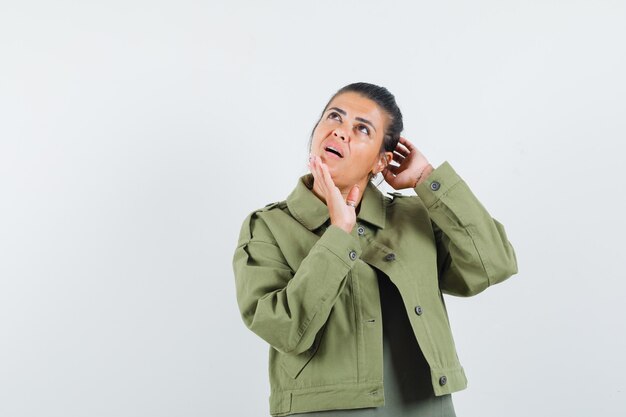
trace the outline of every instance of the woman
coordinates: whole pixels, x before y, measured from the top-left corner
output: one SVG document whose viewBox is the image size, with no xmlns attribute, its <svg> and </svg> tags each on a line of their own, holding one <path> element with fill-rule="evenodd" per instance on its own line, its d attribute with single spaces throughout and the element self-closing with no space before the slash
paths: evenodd
<svg viewBox="0 0 626 417">
<path fill-rule="evenodd" d="M 442 293 L 469 297 L 517 273 L 517 259 L 502 225 L 490 215 L 447 161 L 434 169 L 414 145 L 400 135 L 403 127 L 402 116 L 393 96 L 383 87 L 357 82 L 340 89 L 327 104 L 311 135 L 309 173 L 301 177 L 287 199 L 254 211 L 244 220 L 233 260 L 238 304 L 246 326 L 269 343 L 270 413 L 274 416 L 295 415 L 312 416 L 455 416 L 451 393 L 466 388 L 467 381 L 457 356 Z M 397 193 L 385 197 L 370 181 L 379 173 L 395 189 L 413 188 L 417 196 L 407 196 Z"/>
</svg>

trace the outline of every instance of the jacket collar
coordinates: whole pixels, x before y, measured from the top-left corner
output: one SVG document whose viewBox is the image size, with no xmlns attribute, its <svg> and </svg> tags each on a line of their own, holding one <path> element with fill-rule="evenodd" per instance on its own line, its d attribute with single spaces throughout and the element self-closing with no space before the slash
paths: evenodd
<svg viewBox="0 0 626 417">
<path fill-rule="evenodd" d="M 312 191 L 313 181 L 313 175 L 309 173 L 300 177 L 295 188 L 287 198 L 286 202 L 289 209 L 293 216 L 302 224 L 310 230 L 317 229 L 329 219 L 329 213 L 326 204 L 319 199 Z M 368 182 L 360 203 L 360 210 L 356 218 L 367 222 L 380 228 L 384 228 L 385 222 L 386 208 L 383 194 L 370 182 Z"/>
</svg>

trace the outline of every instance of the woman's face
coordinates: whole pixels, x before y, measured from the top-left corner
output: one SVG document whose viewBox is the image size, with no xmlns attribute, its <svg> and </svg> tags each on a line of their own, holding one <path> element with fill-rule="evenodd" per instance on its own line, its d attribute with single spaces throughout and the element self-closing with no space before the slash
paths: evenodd
<svg viewBox="0 0 626 417">
<path fill-rule="evenodd" d="M 330 102 L 314 130 L 311 145 L 311 153 L 319 156 L 328 167 L 336 186 L 342 189 L 366 181 L 370 172 L 379 173 L 385 166 L 385 160 L 390 161 L 393 155 L 391 151 L 380 154 L 385 129 L 390 117 L 373 101 L 355 92 L 347 92 L 339 95 Z"/>
</svg>

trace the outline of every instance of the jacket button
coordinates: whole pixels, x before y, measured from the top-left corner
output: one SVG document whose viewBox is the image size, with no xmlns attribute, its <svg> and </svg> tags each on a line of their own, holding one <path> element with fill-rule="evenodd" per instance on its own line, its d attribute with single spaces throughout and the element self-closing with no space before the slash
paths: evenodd
<svg viewBox="0 0 626 417">
<path fill-rule="evenodd" d="M 440 187 L 440 183 L 438 181 L 434 181 L 430 184 L 430 188 L 434 191 L 437 191 Z"/>
<path fill-rule="evenodd" d="M 363 236 L 365 232 L 365 228 L 362 226 L 358 226 L 357 231 L 358 235 Z"/>
<path fill-rule="evenodd" d="M 353 250 L 349 252 L 349 256 L 351 260 L 355 260 L 357 257 L 357 255 L 355 251 Z"/>
<path fill-rule="evenodd" d="M 442 387 L 443 386 L 447 383 L 447 379 L 446 376 L 442 376 L 441 378 L 440 376 L 439 383 Z"/>
<path fill-rule="evenodd" d="M 394 253 L 390 253 L 386 255 L 385 258 L 386 261 L 392 261 L 396 259 L 396 257 Z"/>
<path fill-rule="evenodd" d="M 415 311 L 417 315 L 422 315 L 423 311 L 422 307 L 418 305 L 418 306 L 415 307 Z"/>
</svg>

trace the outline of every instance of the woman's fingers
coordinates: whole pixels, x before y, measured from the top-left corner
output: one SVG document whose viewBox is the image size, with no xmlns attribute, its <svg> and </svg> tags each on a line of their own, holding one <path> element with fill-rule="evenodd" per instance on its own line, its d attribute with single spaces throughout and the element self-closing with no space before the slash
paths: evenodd
<svg viewBox="0 0 626 417">
<path fill-rule="evenodd" d="M 313 155 L 310 164 L 311 170 L 314 177 L 315 182 L 317 182 L 320 190 L 324 196 L 327 201 L 335 196 L 333 194 L 339 194 L 340 195 L 339 191 L 336 187 L 326 164 L 324 164 L 320 157 Z"/>
<path fill-rule="evenodd" d="M 327 165 L 323 163 L 320 158 L 319 165 L 320 165 L 322 174 L 326 185 L 329 186 L 332 184 L 334 187 L 334 181 L 333 181 L 329 171 Z"/>
<path fill-rule="evenodd" d="M 317 174 L 316 181 L 319 181 L 323 193 L 328 207 L 331 223 L 336 225 L 349 233 L 352 229 L 356 220 L 355 204 L 358 199 L 360 191 L 357 185 L 352 187 L 345 201 L 340 190 L 335 185 L 327 165 L 323 163 L 317 156 L 314 165 Z M 351 202 L 355 205 L 348 205 L 347 202 Z M 324 184 L 322 188 L 321 184 Z"/>
<path fill-rule="evenodd" d="M 412 142 L 411 142 L 407 139 L 401 136 L 399 139 L 399 143 L 406 147 L 409 152 L 416 150 L 416 149 Z"/>
<path fill-rule="evenodd" d="M 382 172 L 384 178 L 386 182 L 390 185 L 395 188 L 396 182 L 397 182 L 396 178 L 397 167 L 392 166 L 388 165 Z"/>
<path fill-rule="evenodd" d="M 405 159 L 407 157 L 396 151 L 394 151 L 393 154 L 393 159 L 397 161 L 401 161 Z"/>
<path fill-rule="evenodd" d="M 346 203 L 352 203 L 351 207 L 355 208 L 354 207 L 359 198 L 360 190 L 358 186 L 359 185 L 354 185 L 349 192 L 346 199 Z"/>
<path fill-rule="evenodd" d="M 314 182 L 317 183 L 320 190 L 325 196 L 326 192 L 323 179 L 319 169 L 319 166 L 316 161 L 315 156 L 312 155 L 310 160 L 309 163 L 309 167 L 312 174 L 314 178 Z"/>
<path fill-rule="evenodd" d="M 414 149 L 415 149 L 415 145 L 409 140 L 406 138 L 402 136 L 400 136 L 400 138 L 399 142 L 405 146 L 411 151 Z"/>
<path fill-rule="evenodd" d="M 327 189 L 326 179 L 324 177 L 323 173 L 321 169 L 320 162 L 319 158 L 313 154 L 310 164 L 311 170 L 315 180 L 318 184 L 323 192 L 326 193 Z"/>
<path fill-rule="evenodd" d="M 329 171 L 328 166 L 320 159 L 322 158 L 317 157 L 317 163 L 319 168 L 320 178 L 323 185 L 324 190 L 327 200 L 330 196 L 332 192 L 333 193 L 335 188 L 336 188 Z"/>
<path fill-rule="evenodd" d="M 406 158 L 406 157 L 394 151 L 393 156 L 393 161 L 398 162 L 396 163 L 402 164 Z"/>
<path fill-rule="evenodd" d="M 415 185 L 415 180 L 419 175 L 429 164 L 425 157 L 412 142 L 401 136 L 393 153 L 393 160 L 399 166 L 388 165 L 384 171 L 383 175 L 388 184 L 397 189 L 412 187 Z"/>
<path fill-rule="evenodd" d="M 339 188 L 336 187 L 330 173 L 328 166 L 320 160 L 319 164 L 320 166 L 320 170 L 324 180 L 326 189 L 326 198 L 327 204 L 331 203 L 341 204 L 345 204 Z"/>
<path fill-rule="evenodd" d="M 413 151 L 415 151 L 415 147 L 411 144 L 410 143 L 410 147 L 400 141 L 396 146 L 395 151 L 401 153 L 402 155 L 407 156 Z"/>
<path fill-rule="evenodd" d="M 407 157 L 410 155 L 410 151 L 403 145 L 399 143 L 398 143 L 395 149 L 394 148 L 394 152 L 401 155 L 405 157 Z"/>
<path fill-rule="evenodd" d="M 386 170 L 394 174 L 401 172 L 400 167 L 398 166 L 393 165 L 389 164 L 388 166 L 387 164 Z"/>
</svg>

